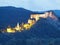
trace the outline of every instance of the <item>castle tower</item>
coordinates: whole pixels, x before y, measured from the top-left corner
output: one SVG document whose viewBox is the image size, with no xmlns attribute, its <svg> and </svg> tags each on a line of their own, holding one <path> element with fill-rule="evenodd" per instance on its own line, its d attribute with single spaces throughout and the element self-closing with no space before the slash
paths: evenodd
<svg viewBox="0 0 60 45">
<path fill-rule="evenodd" d="M 53 16 L 52 12 L 49 12 L 49 16 L 52 17 Z"/>
<path fill-rule="evenodd" d="M 43 17 L 47 18 L 49 16 L 49 12 L 45 12 L 45 16 Z"/>
<path fill-rule="evenodd" d="M 29 18 L 28 23 L 33 25 L 35 22 L 35 20 L 31 19 L 30 20 Z"/>
<path fill-rule="evenodd" d="M 37 22 L 39 19 L 39 14 L 33 14 L 29 17 L 32 19 L 33 17 Z"/>
<path fill-rule="evenodd" d="M 15 28 L 15 30 L 20 31 L 21 29 L 20 25 L 19 24 L 18 22 Z"/>
<path fill-rule="evenodd" d="M 51 17 L 53 19 L 58 20 L 56 16 L 52 13 L 54 12 L 50 12 L 49 17 Z"/>
<path fill-rule="evenodd" d="M 18 22 L 16 27 L 18 27 L 19 29 L 20 26 Z"/>
</svg>

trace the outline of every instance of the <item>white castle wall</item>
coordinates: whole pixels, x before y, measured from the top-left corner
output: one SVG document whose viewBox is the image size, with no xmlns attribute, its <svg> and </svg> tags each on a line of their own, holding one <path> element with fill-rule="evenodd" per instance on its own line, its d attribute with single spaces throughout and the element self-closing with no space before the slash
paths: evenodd
<svg viewBox="0 0 60 45">
<path fill-rule="evenodd" d="M 33 14 L 29 17 L 31 18 L 35 18 L 36 20 L 37 21 L 40 17 L 43 18 L 51 17 L 53 19 L 57 19 L 55 15 L 51 12 L 46 12 L 43 14 Z"/>
</svg>

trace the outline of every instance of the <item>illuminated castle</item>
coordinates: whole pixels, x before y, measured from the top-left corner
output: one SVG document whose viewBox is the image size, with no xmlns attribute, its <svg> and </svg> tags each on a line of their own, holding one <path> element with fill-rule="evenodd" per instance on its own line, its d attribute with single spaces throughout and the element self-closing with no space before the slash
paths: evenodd
<svg viewBox="0 0 60 45">
<path fill-rule="evenodd" d="M 45 18 L 50 17 L 53 19 L 57 19 L 56 16 L 54 16 L 52 12 L 46 12 L 43 14 L 31 14 L 30 19 L 28 19 L 28 22 L 24 24 L 23 22 L 21 25 L 18 23 L 17 24 L 14 28 L 12 28 L 9 26 L 6 30 L 6 32 L 11 33 L 20 32 L 24 30 L 29 30 L 32 26 L 33 25 L 41 18 Z"/>
<path fill-rule="evenodd" d="M 27 23 L 23 24 L 20 26 L 18 22 L 17 25 L 13 28 L 9 27 L 6 29 L 8 33 L 14 33 L 18 31 L 19 32 L 21 32 L 23 30 L 29 30 L 31 27 L 35 22 L 35 20 L 33 20 L 29 19 Z"/>
<path fill-rule="evenodd" d="M 53 12 L 46 12 L 43 14 L 31 14 L 30 18 L 31 16 L 31 18 L 35 18 L 37 22 L 40 18 L 44 18 L 51 17 L 53 19 L 57 19 L 56 16 L 54 16 Z"/>
</svg>

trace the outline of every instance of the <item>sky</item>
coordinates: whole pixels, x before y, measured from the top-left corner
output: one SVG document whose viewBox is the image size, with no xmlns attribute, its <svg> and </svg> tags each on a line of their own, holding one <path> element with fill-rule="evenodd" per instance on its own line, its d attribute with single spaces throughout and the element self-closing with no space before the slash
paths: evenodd
<svg viewBox="0 0 60 45">
<path fill-rule="evenodd" d="M 13 6 L 18 8 L 22 8 L 21 7 L 29 10 L 36 11 L 40 11 L 53 10 L 60 10 L 60 0 L 0 0 L 0 7 L 5 6 Z"/>
</svg>

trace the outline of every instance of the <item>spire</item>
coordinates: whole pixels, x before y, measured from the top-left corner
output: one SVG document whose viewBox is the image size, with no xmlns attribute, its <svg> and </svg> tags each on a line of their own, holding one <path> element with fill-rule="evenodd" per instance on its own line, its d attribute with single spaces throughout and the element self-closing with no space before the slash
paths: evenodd
<svg viewBox="0 0 60 45">
<path fill-rule="evenodd" d="M 18 22 L 16 27 L 20 27 L 19 22 Z"/>
<path fill-rule="evenodd" d="M 18 22 L 15 28 L 17 31 L 20 31 L 21 27 L 20 28 L 19 22 Z"/>
</svg>

